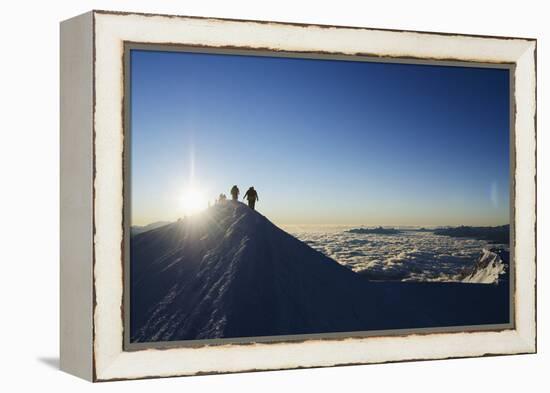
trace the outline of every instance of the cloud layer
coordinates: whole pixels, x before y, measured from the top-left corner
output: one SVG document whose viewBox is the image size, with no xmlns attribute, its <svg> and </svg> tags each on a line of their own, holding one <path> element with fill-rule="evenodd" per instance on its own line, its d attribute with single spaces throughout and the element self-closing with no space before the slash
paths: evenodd
<svg viewBox="0 0 550 393">
<path fill-rule="evenodd" d="M 357 272 L 361 272 L 372 279 L 385 280 L 420 281 L 454 281 L 456 276 L 466 268 L 471 267 L 479 258 L 482 254 L 483 249 L 489 247 L 486 241 L 435 235 L 431 232 L 407 231 L 393 235 L 348 233 L 346 228 L 313 228 L 287 227 L 289 232 L 312 247 Z"/>
</svg>

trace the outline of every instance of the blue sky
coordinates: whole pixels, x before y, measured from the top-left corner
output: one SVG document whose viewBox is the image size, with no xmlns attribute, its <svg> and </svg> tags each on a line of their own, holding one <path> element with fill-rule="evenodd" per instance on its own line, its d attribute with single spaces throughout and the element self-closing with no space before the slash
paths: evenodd
<svg viewBox="0 0 550 393">
<path fill-rule="evenodd" d="M 189 188 L 199 189 L 206 202 L 237 183 L 242 193 L 253 184 L 261 197 L 256 208 L 277 224 L 410 225 L 493 225 L 509 223 L 509 70 L 478 68 L 300 59 L 131 50 L 131 99 L 132 225 L 139 225 L 161 220 L 172 220 L 183 215 L 182 199 Z"/>
</svg>

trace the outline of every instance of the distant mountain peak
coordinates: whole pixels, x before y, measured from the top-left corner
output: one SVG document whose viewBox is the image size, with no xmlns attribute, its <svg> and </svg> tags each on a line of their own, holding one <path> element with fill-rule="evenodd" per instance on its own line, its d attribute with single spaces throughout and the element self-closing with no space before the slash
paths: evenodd
<svg viewBox="0 0 550 393">
<path fill-rule="evenodd" d="M 142 226 L 135 225 L 130 227 L 130 232 L 132 236 L 152 230 L 161 227 L 170 223 L 169 221 L 157 221 L 159 222 L 155 222 Z"/>
</svg>

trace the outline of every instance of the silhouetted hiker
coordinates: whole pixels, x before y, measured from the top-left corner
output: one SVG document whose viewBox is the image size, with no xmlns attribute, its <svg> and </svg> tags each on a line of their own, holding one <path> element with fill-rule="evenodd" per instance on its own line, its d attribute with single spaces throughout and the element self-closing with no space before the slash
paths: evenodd
<svg viewBox="0 0 550 393">
<path fill-rule="evenodd" d="M 225 194 L 223 194 L 223 193 L 219 195 L 219 198 L 218 203 L 223 203 L 225 202 L 227 198 Z"/>
<path fill-rule="evenodd" d="M 231 193 L 232 196 L 232 200 L 237 201 L 240 191 L 236 184 L 231 189 L 230 193 Z"/>
<path fill-rule="evenodd" d="M 257 193 L 253 186 L 248 189 L 243 198 L 248 200 L 248 205 L 251 209 L 255 210 L 255 202 L 260 200 Z"/>
</svg>

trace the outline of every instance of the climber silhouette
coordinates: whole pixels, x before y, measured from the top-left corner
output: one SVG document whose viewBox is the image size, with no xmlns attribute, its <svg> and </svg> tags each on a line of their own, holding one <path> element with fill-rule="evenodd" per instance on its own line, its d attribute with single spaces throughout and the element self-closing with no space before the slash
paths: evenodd
<svg viewBox="0 0 550 393">
<path fill-rule="evenodd" d="M 260 200 L 257 193 L 253 186 L 251 186 L 247 191 L 244 196 L 243 199 L 247 199 L 248 201 L 248 205 L 251 209 L 255 210 L 255 202 Z"/>
<path fill-rule="evenodd" d="M 233 202 L 234 201 L 237 201 L 240 191 L 236 184 L 231 189 L 230 193 L 231 193 Z"/>
</svg>

